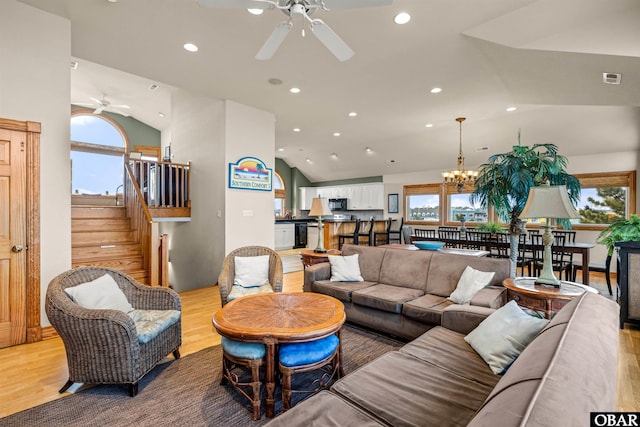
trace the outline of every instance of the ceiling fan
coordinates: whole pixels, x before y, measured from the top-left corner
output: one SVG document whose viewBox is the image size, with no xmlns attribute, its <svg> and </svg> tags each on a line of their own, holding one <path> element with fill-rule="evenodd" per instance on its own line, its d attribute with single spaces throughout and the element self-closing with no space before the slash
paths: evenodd
<svg viewBox="0 0 640 427">
<path fill-rule="evenodd" d="M 346 61 L 354 55 L 354 51 L 321 19 L 313 19 L 309 17 L 318 9 L 327 10 L 391 5 L 393 0 L 196 0 L 199 4 L 206 7 L 219 8 L 273 9 L 279 9 L 289 17 L 289 19 L 277 25 L 275 29 L 254 58 L 261 60 L 266 60 L 270 59 L 293 27 L 293 19 L 300 17 L 307 21 L 312 32 L 339 61 Z"/>
<path fill-rule="evenodd" d="M 130 105 L 118 104 L 111 104 L 104 96 L 100 99 L 93 97 L 89 97 L 94 103 L 76 103 L 76 105 L 85 106 L 95 108 L 92 114 L 99 114 L 105 111 L 113 112 L 119 114 L 129 117 L 129 112 L 120 111 L 120 109 L 130 109 Z"/>
</svg>

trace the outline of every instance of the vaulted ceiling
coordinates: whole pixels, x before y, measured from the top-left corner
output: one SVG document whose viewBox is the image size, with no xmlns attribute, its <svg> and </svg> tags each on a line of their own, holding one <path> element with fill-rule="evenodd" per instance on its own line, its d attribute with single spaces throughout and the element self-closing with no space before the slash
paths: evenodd
<svg viewBox="0 0 640 427">
<path fill-rule="evenodd" d="M 288 18 L 275 9 L 256 17 L 243 9 L 205 8 L 190 0 L 20 0 L 24 3 L 71 20 L 73 58 L 80 66 L 71 72 L 72 102 L 79 103 L 104 96 L 113 103 L 131 105 L 130 115 L 161 130 L 170 124 L 170 96 L 175 87 L 220 99 L 231 99 L 275 114 L 277 155 L 315 181 L 319 181 L 449 168 L 454 166 L 460 137 L 455 117 L 466 117 L 461 133 L 467 166 L 477 167 L 492 153 L 508 151 L 521 130 L 522 144 L 555 143 L 566 156 L 639 150 L 640 144 L 640 3 L 636 0 L 394 0 L 392 5 L 316 12 L 312 17 L 324 20 L 356 53 L 351 59 L 340 63 L 313 35 L 301 36 L 302 21 L 294 22 L 294 28 L 270 61 L 260 61 L 253 58 L 277 24 Z M 622 73 L 621 85 L 603 84 L 603 73 Z M 393 16 L 402 10 L 411 14 L 411 21 L 403 26 L 393 23 Z M 187 41 L 198 45 L 199 51 L 191 54 L 182 48 Z M 288 92 L 294 85 L 302 90 L 298 95 Z M 440 94 L 429 93 L 433 87 L 443 88 Z M 160 86 L 155 92 L 147 89 L 152 83 Z M 274 85 L 269 79 L 278 79 L 283 83 Z"/>
</svg>

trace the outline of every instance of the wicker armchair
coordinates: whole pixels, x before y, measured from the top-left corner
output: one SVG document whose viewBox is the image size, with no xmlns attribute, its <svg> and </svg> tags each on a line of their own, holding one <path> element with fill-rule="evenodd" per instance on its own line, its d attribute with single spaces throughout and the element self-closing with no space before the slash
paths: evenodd
<svg viewBox="0 0 640 427">
<path fill-rule="evenodd" d="M 275 292 L 282 292 L 283 282 L 283 271 L 281 258 L 277 252 L 267 247 L 257 246 L 246 246 L 231 251 L 226 257 L 223 263 L 222 270 L 218 279 L 218 283 L 222 306 L 226 305 L 228 296 L 234 283 L 235 273 L 235 268 L 234 259 L 236 256 L 243 257 L 269 255 L 269 282 Z"/>
<path fill-rule="evenodd" d="M 45 309 L 50 322 L 63 340 L 67 356 L 69 379 L 59 393 L 66 391 L 73 383 L 108 384 L 129 384 L 129 392 L 132 397 L 137 394 L 139 380 L 161 360 L 171 352 L 176 359 L 180 358 L 179 349 L 181 342 L 181 319 L 167 328 L 149 342 L 142 344 L 138 342 L 135 323 L 126 313 L 116 310 L 99 310 L 83 308 L 77 304 L 65 293 L 64 289 L 97 279 L 105 274 L 110 274 L 135 310 L 181 310 L 181 301 L 179 296 L 171 289 L 143 286 L 128 276 L 113 269 L 100 267 L 80 267 L 60 274 L 49 283 L 46 295 Z"/>
</svg>

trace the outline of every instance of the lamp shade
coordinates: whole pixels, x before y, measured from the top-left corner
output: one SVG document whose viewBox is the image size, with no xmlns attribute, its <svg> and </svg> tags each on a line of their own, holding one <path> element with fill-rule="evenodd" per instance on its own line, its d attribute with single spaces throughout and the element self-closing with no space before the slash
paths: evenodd
<svg viewBox="0 0 640 427">
<path fill-rule="evenodd" d="M 313 198 L 312 203 L 311 210 L 310 208 L 309 216 L 317 216 L 332 215 L 331 211 L 328 204 L 328 199 L 326 198 L 316 197 L 318 198 Z"/>
<path fill-rule="evenodd" d="M 525 206 L 519 218 L 564 218 L 568 219 L 580 217 L 569 197 L 566 186 L 562 185 L 554 186 L 545 185 L 530 188 L 528 198 Z"/>
</svg>

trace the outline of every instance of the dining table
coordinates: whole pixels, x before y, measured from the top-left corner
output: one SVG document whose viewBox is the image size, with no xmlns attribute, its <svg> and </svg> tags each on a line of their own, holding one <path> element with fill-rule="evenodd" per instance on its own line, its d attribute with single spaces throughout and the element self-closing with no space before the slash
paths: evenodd
<svg viewBox="0 0 640 427">
<path fill-rule="evenodd" d="M 582 265 L 582 283 L 586 285 L 590 284 L 589 274 L 590 250 L 596 246 L 592 243 L 580 242 L 566 242 L 562 249 L 565 252 L 581 255 Z M 465 237 L 455 238 L 425 237 L 413 234 L 410 236 L 411 242 L 418 241 L 440 241 L 444 242 L 450 246 L 461 248 L 467 247 L 467 241 Z M 510 247 L 510 242 L 504 242 L 491 239 L 481 242 L 487 249 L 501 247 Z M 539 244 L 534 248 L 538 249 L 543 249 L 543 245 Z M 552 245 L 552 251 L 561 249 Z M 527 240 L 526 244 L 531 248 L 531 242 Z M 476 241 L 473 245 L 477 245 Z"/>
</svg>

